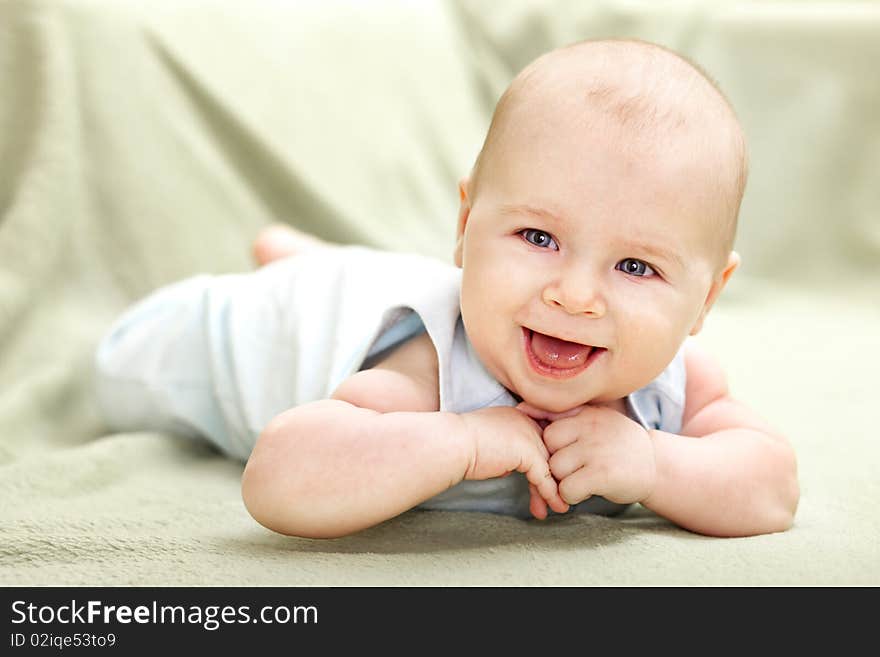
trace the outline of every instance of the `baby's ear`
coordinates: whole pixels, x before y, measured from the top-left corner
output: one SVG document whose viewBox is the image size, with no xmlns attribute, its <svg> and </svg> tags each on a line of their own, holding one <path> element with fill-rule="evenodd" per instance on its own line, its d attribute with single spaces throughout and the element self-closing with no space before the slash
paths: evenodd
<svg viewBox="0 0 880 657">
<path fill-rule="evenodd" d="M 735 270 L 739 267 L 741 260 L 739 254 L 735 251 L 731 251 L 725 266 L 713 281 L 708 293 L 702 309 L 695 323 L 690 332 L 690 335 L 695 335 L 700 332 L 706 317 L 709 312 Z"/>
<path fill-rule="evenodd" d="M 468 176 L 464 176 L 459 182 L 460 207 L 459 212 L 456 231 L 456 242 L 454 252 L 454 262 L 457 267 L 462 267 L 463 257 L 463 244 L 465 229 L 470 213 L 470 200 L 469 196 L 470 180 Z"/>
</svg>

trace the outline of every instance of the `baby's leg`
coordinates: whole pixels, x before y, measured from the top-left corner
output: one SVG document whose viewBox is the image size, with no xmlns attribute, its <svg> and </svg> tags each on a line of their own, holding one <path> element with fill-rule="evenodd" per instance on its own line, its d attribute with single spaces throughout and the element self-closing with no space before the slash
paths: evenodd
<svg viewBox="0 0 880 657">
<path fill-rule="evenodd" d="M 261 266 L 280 258 L 320 248 L 332 247 L 331 243 L 322 240 L 314 236 L 293 228 L 285 224 L 272 224 L 262 229 L 257 236 L 252 245 L 252 255 L 257 264 Z"/>
</svg>

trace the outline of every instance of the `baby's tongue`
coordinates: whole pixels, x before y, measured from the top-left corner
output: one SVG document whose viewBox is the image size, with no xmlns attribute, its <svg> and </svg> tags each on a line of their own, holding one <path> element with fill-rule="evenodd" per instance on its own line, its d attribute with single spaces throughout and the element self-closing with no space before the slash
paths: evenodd
<svg viewBox="0 0 880 657">
<path fill-rule="evenodd" d="M 536 332 L 532 332 L 531 347 L 538 360 L 545 365 L 556 368 L 565 369 L 575 368 L 583 364 L 592 350 L 592 347 L 559 339 Z"/>
</svg>

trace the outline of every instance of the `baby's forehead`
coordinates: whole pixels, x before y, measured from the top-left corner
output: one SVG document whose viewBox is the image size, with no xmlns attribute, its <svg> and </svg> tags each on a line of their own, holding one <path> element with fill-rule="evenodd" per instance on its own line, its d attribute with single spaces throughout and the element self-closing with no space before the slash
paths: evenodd
<svg viewBox="0 0 880 657">
<path fill-rule="evenodd" d="M 744 134 L 731 105 L 715 83 L 695 64 L 664 47 L 637 41 L 600 41 L 580 43 L 548 53 L 533 62 L 511 84 L 501 112 L 509 114 L 507 123 L 539 121 L 553 131 L 575 130 L 606 137 L 637 156 L 662 159 L 680 152 L 707 171 L 710 184 L 737 206 L 745 184 L 747 159 Z M 513 135 L 524 130 L 507 130 L 503 115 L 499 121 L 499 132 Z"/>
<path fill-rule="evenodd" d="M 727 130 L 738 126 L 728 103 L 712 81 L 694 65 L 672 52 L 652 44 L 613 41 L 584 43 L 551 52 L 539 58 L 524 70 L 511 85 L 506 103 L 508 113 L 538 115 L 548 112 L 573 112 L 584 118 L 586 127 L 590 120 L 602 120 L 620 129 L 620 135 L 643 141 L 664 140 L 687 132 Z"/>
</svg>

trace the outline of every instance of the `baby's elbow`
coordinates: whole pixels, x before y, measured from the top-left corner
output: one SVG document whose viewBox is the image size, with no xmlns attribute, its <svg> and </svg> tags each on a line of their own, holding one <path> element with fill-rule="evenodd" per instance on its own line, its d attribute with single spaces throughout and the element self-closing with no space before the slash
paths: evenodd
<svg viewBox="0 0 880 657">
<path fill-rule="evenodd" d="M 772 501 L 768 506 L 767 529 L 766 533 L 785 532 L 793 526 L 800 498 L 800 488 L 799 484 L 796 454 L 791 445 L 786 442 L 780 442 L 776 456 L 777 460 L 776 475 L 777 483 L 773 488 Z"/>
<path fill-rule="evenodd" d="M 261 433 L 247 461 L 242 475 L 241 486 L 242 501 L 249 514 L 260 524 L 275 532 L 288 535 L 297 535 L 296 526 L 292 521 L 296 511 L 297 491 L 292 486 L 294 480 L 284 477 L 283 460 L 285 442 L 289 442 L 291 436 L 284 430 L 283 419 L 275 418 Z"/>
<path fill-rule="evenodd" d="M 727 537 L 744 537 L 785 532 L 793 527 L 800 496 L 796 459 L 794 451 L 786 441 L 780 439 L 774 443 L 773 449 L 769 450 L 763 466 L 754 470 L 754 478 L 745 495 L 746 505 L 737 516 L 733 523 L 721 531 L 707 532 L 712 535 Z"/>
<path fill-rule="evenodd" d="M 297 476 L 297 464 L 303 460 L 297 446 L 301 437 L 300 432 L 292 431 L 285 413 L 270 422 L 260 435 L 243 471 L 241 483 L 242 501 L 249 514 L 261 525 L 274 532 L 285 535 L 307 538 L 337 538 L 353 532 L 342 526 L 338 527 L 328 520 L 316 500 L 320 497 L 316 490 L 309 490 L 310 485 L 306 477 Z"/>
<path fill-rule="evenodd" d="M 241 481 L 241 492 L 243 504 L 250 515 L 260 524 L 276 532 L 272 510 L 272 506 L 270 501 L 271 489 L 268 484 L 267 475 L 257 456 L 257 449 L 255 448 L 245 466 Z"/>
<path fill-rule="evenodd" d="M 781 453 L 780 457 L 784 474 L 784 485 L 782 486 L 784 503 L 789 510 L 793 523 L 793 519 L 799 502 L 800 494 L 800 489 L 798 477 L 798 469 L 796 452 L 790 443 L 786 442 L 781 447 Z"/>
<path fill-rule="evenodd" d="M 800 488 L 797 476 L 796 469 L 793 474 L 789 477 L 785 487 L 785 491 L 783 496 L 782 527 L 781 532 L 789 529 L 793 526 L 800 498 Z"/>
<path fill-rule="evenodd" d="M 241 492 L 244 506 L 255 521 L 267 529 L 282 535 L 303 538 L 337 538 L 352 532 L 336 531 L 315 519 L 305 505 L 298 505 L 294 497 L 279 493 L 278 482 L 272 480 L 272 475 L 258 466 L 251 466 L 250 460 L 243 473 Z"/>
<path fill-rule="evenodd" d="M 766 515 L 764 527 L 759 531 L 754 533 L 761 534 L 766 534 L 779 533 L 787 531 L 793 527 L 797 508 L 797 497 L 795 495 L 793 503 L 790 499 L 781 501 L 770 509 Z"/>
</svg>

